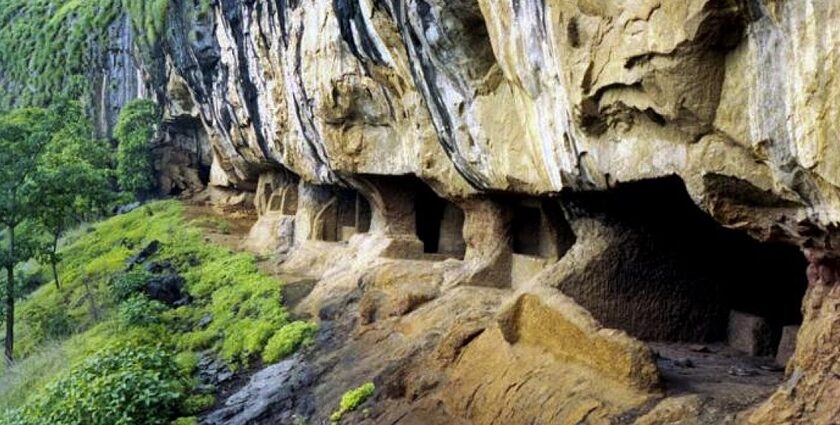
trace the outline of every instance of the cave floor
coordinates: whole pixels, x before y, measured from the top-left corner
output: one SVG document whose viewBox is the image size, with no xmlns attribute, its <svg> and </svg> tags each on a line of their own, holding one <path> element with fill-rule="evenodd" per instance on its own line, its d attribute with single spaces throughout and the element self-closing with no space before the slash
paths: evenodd
<svg viewBox="0 0 840 425">
<path fill-rule="evenodd" d="M 721 408 L 736 410 L 747 407 L 768 397 L 784 379 L 784 370 L 776 365 L 772 357 L 753 357 L 737 351 L 722 343 L 704 344 L 672 343 L 653 342 L 648 344 L 658 355 L 657 361 L 667 396 L 677 396 L 691 394 L 696 394 L 710 398 Z"/>
</svg>

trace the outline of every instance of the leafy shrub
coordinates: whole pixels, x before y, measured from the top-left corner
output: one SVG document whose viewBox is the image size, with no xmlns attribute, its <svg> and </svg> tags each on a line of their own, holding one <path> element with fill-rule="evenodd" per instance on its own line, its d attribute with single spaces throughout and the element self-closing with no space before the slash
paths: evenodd
<svg viewBox="0 0 840 425">
<path fill-rule="evenodd" d="M 198 414 L 212 407 L 215 403 L 216 399 L 213 394 L 197 394 L 188 397 L 183 403 L 183 411 L 188 414 Z"/>
<path fill-rule="evenodd" d="M 66 425 L 75 424 L 104 425 L 125 424 L 165 424 L 177 416 L 179 406 L 183 399 L 186 381 L 168 352 L 157 347 L 120 344 L 102 350 L 74 369 L 65 377 L 46 387 L 45 391 L 22 408 L 19 414 L 11 415 L 18 420 L 9 423 Z"/>
<path fill-rule="evenodd" d="M 339 409 L 332 414 L 330 418 L 332 422 L 338 422 L 344 414 L 354 411 L 359 406 L 372 396 L 375 390 L 374 384 L 369 382 L 359 387 L 344 393 L 340 401 Z"/>
<path fill-rule="evenodd" d="M 167 306 L 158 301 L 150 299 L 143 295 L 134 295 L 122 303 L 119 307 L 119 313 L 120 321 L 126 326 L 146 326 L 160 323 L 161 319 L 160 315 L 167 310 Z"/>
<path fill-rule="evenodd" d="M 53 339 L 59 339 L 69 335 L 73 331 L 72 321 L 65 309 L 55 308 L 47 308 L 40 305 L 33 305 L 25 311 L 24 321 L 32 330 L 31 338 L 37 341 L 41 341 Z"/>
<path fill-rule="evenodd" d="M 170 423 L 170 425 L 197 425 L 198 421 L 196 417 L 192 416 L 190 417 L 182 417 L 175 420 Z"/>
<path fill-rule="evenodd" d="M 291 354 L 297 350 L 300 346 L 306 344 L 317 329 L 316 325 L 311 323 L 300 321 L 296 321 L 284 326 L 271 337 L 265 347 L 262 357 L 264 362 L 269 363 L 274 363 Z"/>
<path fill-rule="evenodd" d="M 198 354 L 190 351 L 180 353 L 175 356 L 174 360 L 178 366 L 181 370 L 183 374 L 188 376 L 193 374 L 197 368 L 199 360 Z"/>
<path fill-rule="evenodd" d="M 118 274 L 112 278 L 112 284 L 111 293 L 114 301 L 118 303 L 126 300 L 136 294 L 143 292 L 150 277 L 149 273 L 141 270 L 133 270 L 128 272 Z"/>
<path fill-rule="evenodd" d="M 155 134 L 155 127 L 159 120 L 157 109 L 153 102 L 141 99 L 130 102 L 121 110 L 114 132 L 115 136 L 119 143 L 117 153 L 117 168 L 116 172 L 118 184 L 122 190 L 133 193 L 137 198 L 142 198 L 149 194 L 155 187 L 154 173 L 152 167 L 151 148 L 150 144 Z"/>
</svg>

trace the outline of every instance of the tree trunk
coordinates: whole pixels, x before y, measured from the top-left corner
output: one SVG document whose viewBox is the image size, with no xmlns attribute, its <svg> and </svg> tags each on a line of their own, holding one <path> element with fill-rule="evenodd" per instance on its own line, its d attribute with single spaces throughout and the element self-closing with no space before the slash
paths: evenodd
<svg viewBox="0 0 840 425">
<path fill-rule="evenodd" d="M 53 275 L 56 288 L 60 291 L 61 287 L 59 279 L 59 275 L 57 269 L 57 262 L 56 258 L 57 246 L 59 238 L 59 233 L 57 232 L 54 237 L 50 259 L 52 270 Z"/>
<path fill-rule="evenodd" d="M 15 359 L 15 270 L 14 259 L 6 265 L 6 336 L 5 347 L 6 365 L 11 366 Z M 15 227 L 9 227 L 9 254 L 12 259 L 15 255 Z"/>
<path fill-rule="evenodd" d="M 14 357 L 14 275 L 14 268 L 10 266 L 7 269 L 6 307 L 6 316 L 5 320 L 6 324 L 5 343 L 5 358 L 7 366 L 9 366 L 13 363 Z"/>
</svg>

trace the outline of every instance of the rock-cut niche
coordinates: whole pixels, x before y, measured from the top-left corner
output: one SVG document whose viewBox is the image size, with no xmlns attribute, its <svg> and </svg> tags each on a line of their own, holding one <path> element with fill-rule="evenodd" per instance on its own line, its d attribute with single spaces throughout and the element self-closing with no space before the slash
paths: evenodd
<svg viewBox="0 0 840 425">
<path fill-rule="evenodd" d="M 621 329 L 640 339 L 652 341 L 728 342 L 732 345 L 744 344 L 732 333 L 747 325 L 748 338 L 763 339 L 745 350 L 754 355 L 774 355 L 785 328 L 801 323 L 801 303 L 806 287 L 806 259 L 795 246 L 760 242 L 743 233 L 722 227 L 693 203 L 680 178 L 669 177 L 653 180 L 624 184 L 604 192 L 563 194 L 567 213 L 580 243 L 589 243 L 598 252 L 558 285 L 559 289 L 585 307 L 606 326 Z M 525 221 L 533 222 L 536 218 L 532 211 Z M 519 249 L 536 250 L 532 245 Z"/>
<path fill-rule="evenodd" d="M 367 199 L 355 190 L 335 187 L 330 189 L 330 199 L 318 212 L 315 218 L 315 235 L 317 240 L 336 242 L 349 240 L 353 235 L 368 232 L 371 224 L 371 208 Z"/>
</svg>

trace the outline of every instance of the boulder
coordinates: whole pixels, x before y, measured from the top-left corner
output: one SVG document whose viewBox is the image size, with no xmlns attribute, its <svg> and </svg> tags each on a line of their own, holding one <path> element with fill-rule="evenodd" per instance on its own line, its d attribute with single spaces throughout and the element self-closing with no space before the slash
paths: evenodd
<svg viewBox="0 0 840 425">
<path fill-rule="evenodd" d="M 128 271 L 132 270 L 136 266 L 145 263 L 148 259 L 158 252 L 160 248 L 160 242 L 156 240 L 153 240 L 146 245 L 139 253 L 129 258 L 126 262 L 126 270 Z"/>
<path fill-rule="evenodd" d="M 796 348 L 796 341 L 800 326 L 796 325 L 791 325 L 782 327 L 782 332 L 779 344 L 776 353 L 776 363 L 781 366 L 785 366 L 794 353 Z"/>
<path fill-rule="evenodd" d="M 147 283 L 146 288 L 146 295 L 150 298 L 161 302 L 170 306 L 179 306 L 189 303 L 189 295 L 185 293 L 183 289 L 185 282 L 184 278 L 179 275 L 173 274 L 152 277 Z"/>
<path fill-rule="evenodd" d="M 753 356 L 768 355 L 772 354 L 774 348 L 772 345 L 772 332 L 770 327 L 764 318 L 757 316 L 732 310 L 730 313 L 727 337 L 729 345 L 733 348 Z"/>
</svg>

